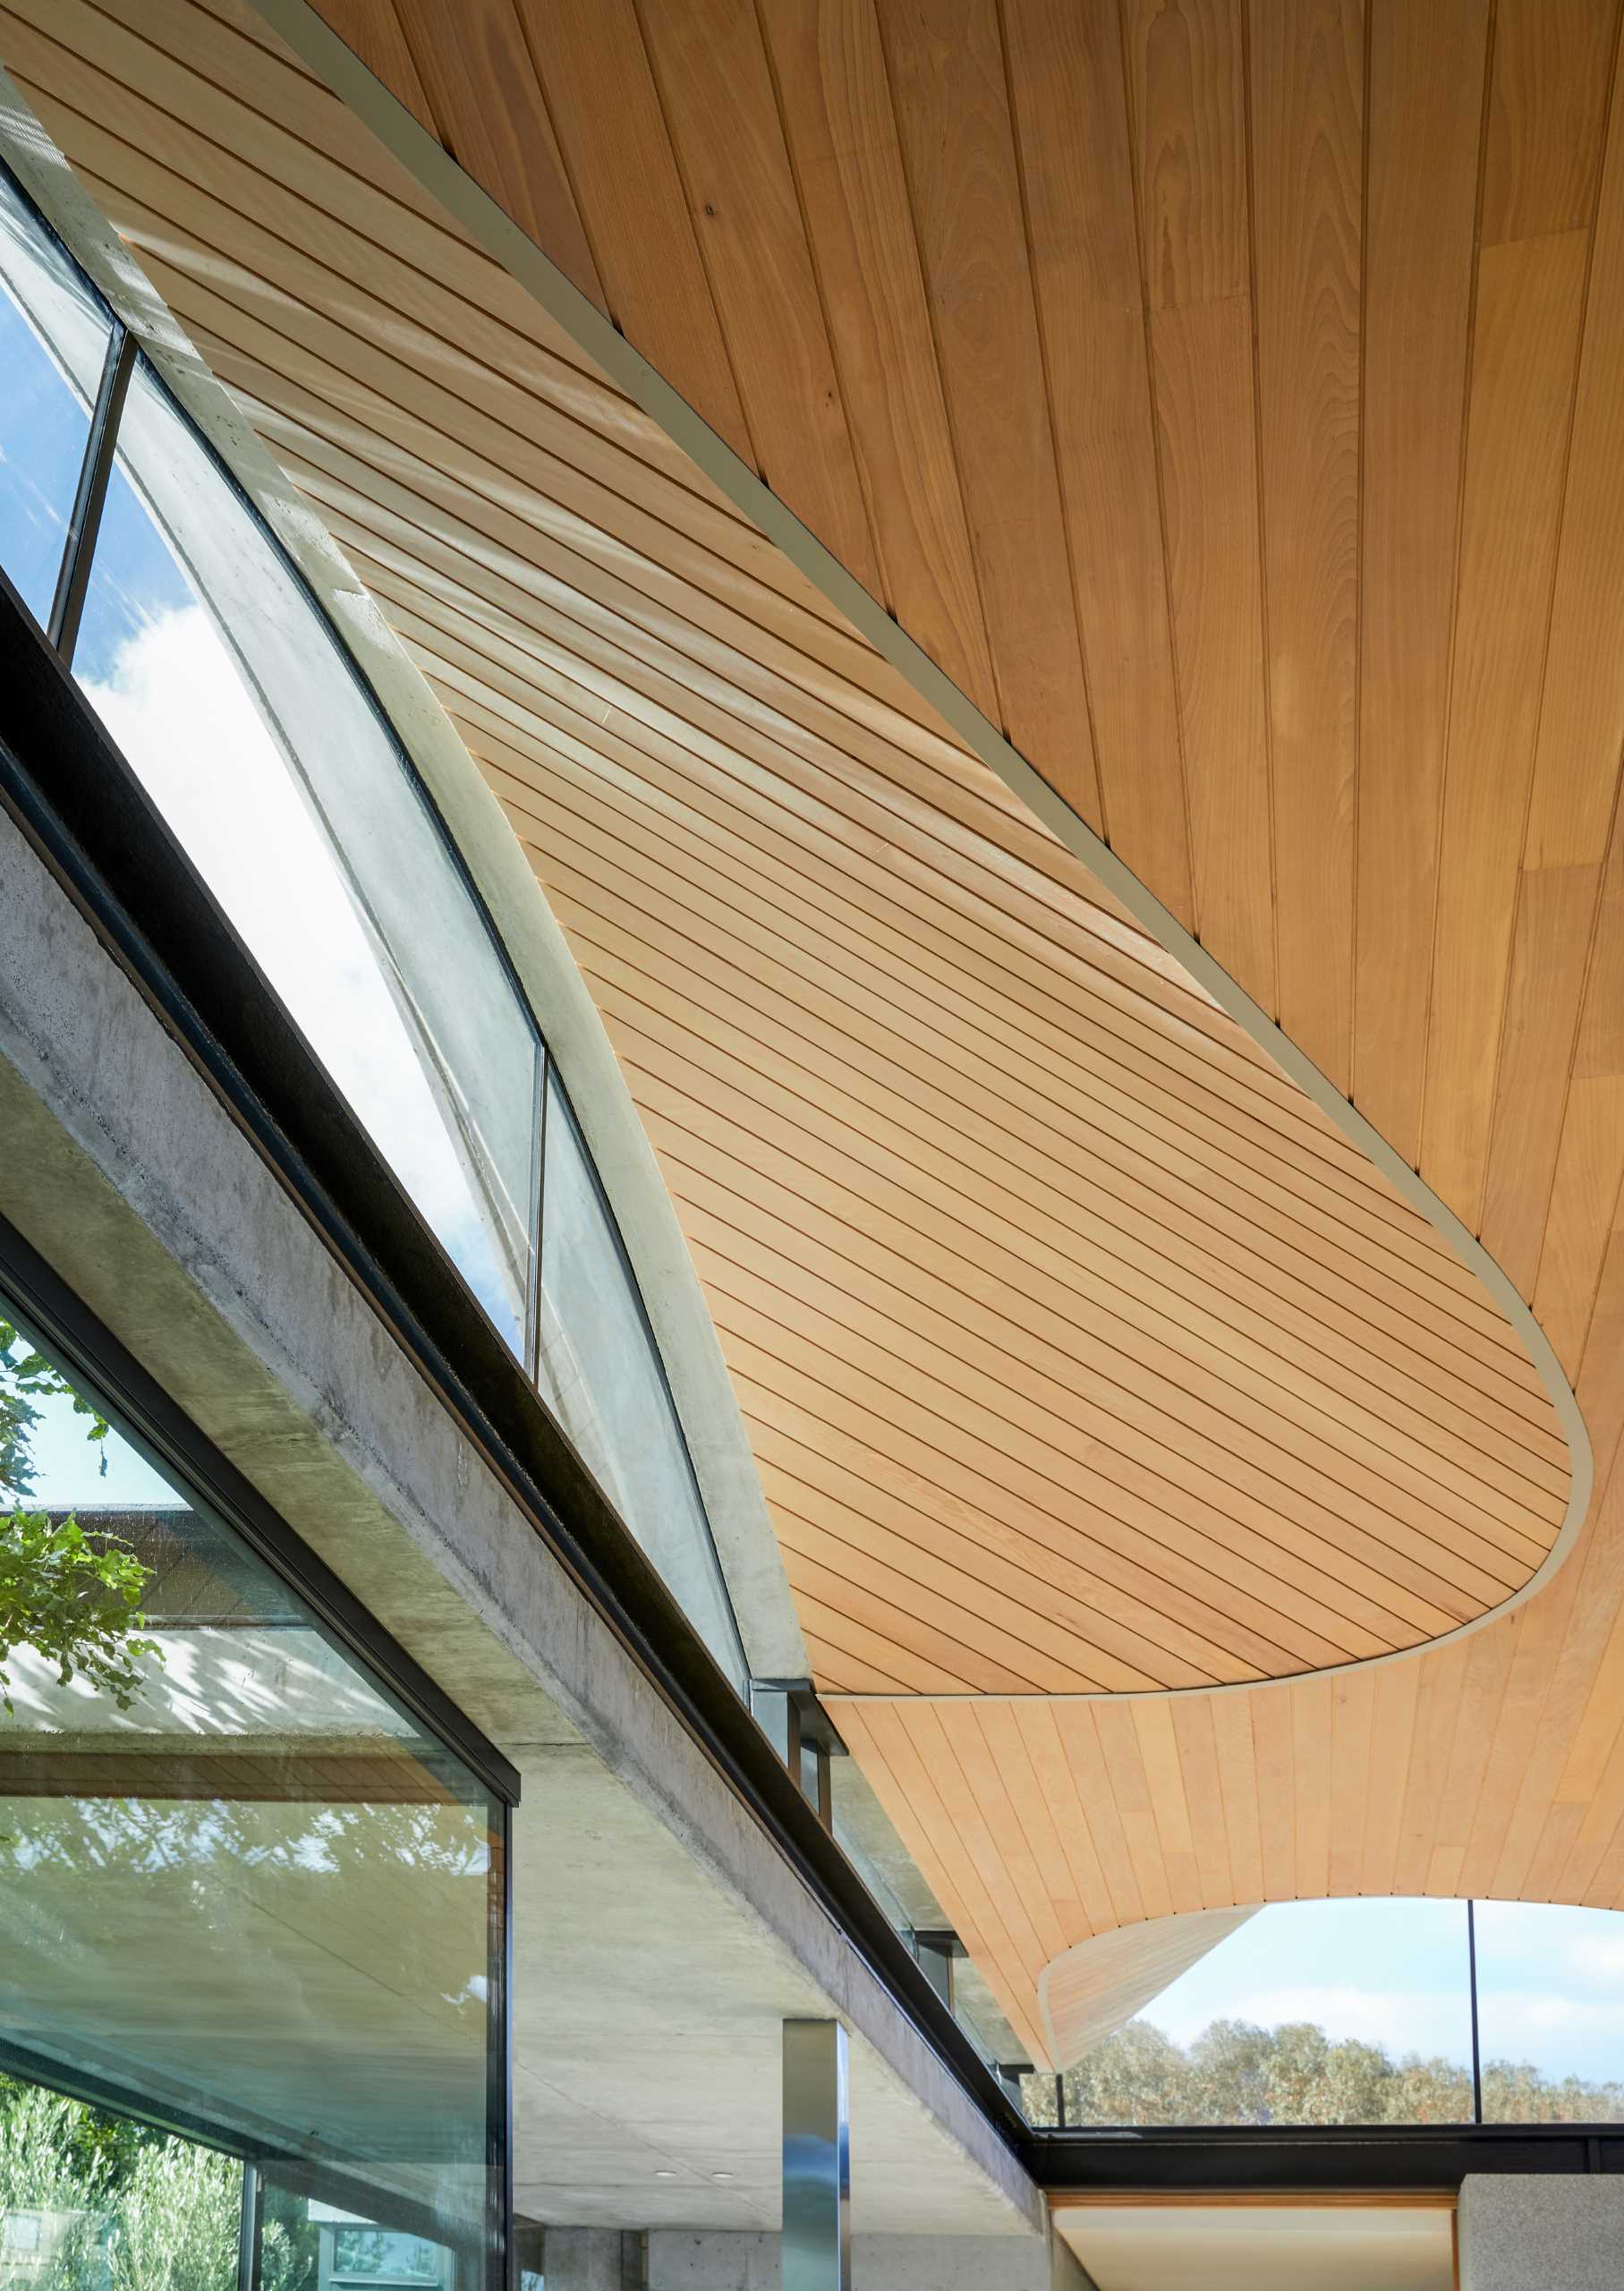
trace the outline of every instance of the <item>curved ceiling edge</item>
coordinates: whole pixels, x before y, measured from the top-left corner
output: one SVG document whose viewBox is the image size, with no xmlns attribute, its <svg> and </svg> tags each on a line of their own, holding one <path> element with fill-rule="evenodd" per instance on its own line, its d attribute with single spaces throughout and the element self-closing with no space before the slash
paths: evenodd
<svg viewBox="0 0 1624 2291">
<path fill-rule="evenodd" d="M 256 12 L 492 260 L 506 269 L 854 627 L 931 705 L 967 746 L 1253 1040 L 1433 1227 L 1504 1314 L 1545 1389 L 1569 1448 L 1571 1475 L 1568 1503 L 1557 1537 L 1539 1568 L 1500 1605 L 1417 1646 L 1316 1671 L 1318 1677 L 1400 1661 L 1464 1638 L 1520 1605 L 1550 1580 L 1570 1554 L 1589 1508 L 1594 1478 L 1591 1441 L 1571 1385 L 1529 1306 L 1478 1239 L 1353 1104 L 1216 961 L 803 523 L 384 85 L 306 0 L 251 0 Z M 1143 1690 L 1153 1695 L 1246 1692 L 1247 1682 L 1230 1685 Z"/>
<path fill-rule="evenodd" d="M 1075 2065 L 1087 2052 L 1110 2037 L 1253 1916 L 1263 1903 L 1178 1912 L 1110 1929 L 1078 1943 L 1048 1963 L 1039 1976 L 1036 1998 L 1050 2058 L 1061 2071 Z"/>
<path fill-rule="evenodd" d="M 698 1478 L 751 1667 L 759 1676 L 804 1677 L 808 1656 L 732 1379 L 675 1209 L 599 1013 L 539 881 L 525 861 L 497 800 L 435 695 L 334 541 L 245 419 L 45 132 L 4 70 L 0 70 L 0 152 L 138 338 L 203 434 L 294 562 L 353 657 L 422 778 L 508 953 L 570 1096 L 636 1275 Z"/>
</svg>

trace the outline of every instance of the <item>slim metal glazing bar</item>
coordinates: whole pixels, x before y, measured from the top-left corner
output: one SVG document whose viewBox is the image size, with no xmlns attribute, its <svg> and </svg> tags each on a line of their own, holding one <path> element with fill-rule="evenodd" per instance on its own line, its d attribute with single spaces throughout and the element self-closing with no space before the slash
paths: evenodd
<svg viewBox="0 0 1624 2291">
<path fill-rule="evenodd" d="M 115 452 L 121 415 L 136 356 L 136 342 L 116 319 L 113 324 L 64 545 L 60 571 L 47 634 L 66 665 L 72 664 L 89 580 L 91 566 Z"/>
</svg>

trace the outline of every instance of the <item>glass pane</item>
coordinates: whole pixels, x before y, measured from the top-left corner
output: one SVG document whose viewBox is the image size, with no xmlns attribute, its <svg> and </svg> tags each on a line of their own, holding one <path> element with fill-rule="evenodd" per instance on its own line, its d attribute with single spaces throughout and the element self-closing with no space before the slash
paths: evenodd
<svg viewBox="0 0 1624 2291">
<path fill-rule="evenodd" d="M 0 171 L 0 566 L 42 626 L 49 615 L 88 438 L 89 415 L 103 366 L 111 327 L 105 310 L 55 244 L 41 230 L 6 176 Z"/>
<path fill-rule="evenodd" d="M 132 382 L 74 662 L 93 704 L 298 1023 L 513 1349 L 523 1355 L 533 1247 L 539 1047 L 534 1029 L 437 823 L 320 615 L 184 421 L 143 367 Z"/>
<path fill-rule="evenodd" d="M 243 2173 L 237 2159 L 81 2103 L 19 2077 L 0 2074 L 0 2284 L 14 2291 L 226 2291 L 237 2279 Z M 282 2253 L 274 2246 L 261 2278 L 262 2291 L 292 2291 L 316 2281 L 278 2264 Z"/>
<path fill-rule="evenodd" d="M 1372 1900 L 1286 1903 L 1260 1911 L 1065 2076 L 1066 2116 L 1069 2125 L 1460 2123 L 1472 2118 L 1470 2009 L 1464 1902 Z"/>
<path fill-rule="evenodd" d="M 567 1100 L 549 1070 L 545 1131 L 539 1374 L 541 1390 L 611 1501 L 740 1692 L 746 1691 L 748 1674 L 721 1571 L 676 1412 L 633 1278 Z"/>
<path fill-rule="evenodd" d="M 1481 1902 L 1475 1905 L 1479 2011 L 1484 2120 L 1503 2123 L 1624 2123 L 1624 2074 L 1620 2074 L 1624 2032 L 1624 1915 L 1619 1912 Z"/>
<path fill-rule="evenodd" d="M 312 2211 L 438 2249 L 463 2291 L 482 2281 L 492 2179 L 487 2159 L 492 2039 L 489 1977 L 499 1913 L 503 1817 L 475 1777 L 322 1628 L 281 1577 L 101 1422 L 12 1328 L 0 1325 L 0 1545 L 8 1607 L 22 1606 L 16 1643 L 0 1662 L 11 1709 L 0 1713 L 0 2011 L 9 2066 L 200 2130 L 262 2165 L 283 2203 L 281 2234 L 320 2240 Z"/>
</svg>

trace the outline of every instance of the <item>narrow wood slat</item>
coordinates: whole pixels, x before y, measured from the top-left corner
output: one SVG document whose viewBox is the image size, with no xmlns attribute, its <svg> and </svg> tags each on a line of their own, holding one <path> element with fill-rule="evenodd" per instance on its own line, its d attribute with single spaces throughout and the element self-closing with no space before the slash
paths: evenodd
<svg viewBox="0 0 1624 2291">
<path fill-rule="evenodd" d="M 999 695 L 999 720 L 1014 745 L 1093 828 L 1102 825 L 1074 588 L 1063 521 L 996 8 L 990 0 L 881 0 L 879 13 L 957 461 L 966 499 Z"/>
<path fill-rule="evenodd" d="M 1481 232 L 1485 247 L 1588 226 L 1616 34 L 1619 0 L 1499 0 L 1495 16 L 1493 81 L 1489 111 Z"/>
<path fill-rule="evenodd" d="M 723 439 L 753 465 L 755 449 L 631 0 L 509 0 L 519 18 L 602 283 L 604 308 L 650 362 Z"/>
<path fill-rule="evenodd" d="M 1518 883 L 1481 1222 L 1483 1243 L 1521 1295 L 1533 1294 L 1563 1125 L 1582 988 L 1592 941 L 1600 868 L 1590 865 L 1522 871 Z"/>
<path fill-rule="evenodd" d="M 1009 0 L 1003 12 L 1022 183 L 1048 389 L 1089 678 L 1102 805 L 1113 848 L 1187 925 L 1195 921 L 1179 727 L 1161 535 L 1156 453 L 1118 20 L 1115 8 L 1076 8 L 1065 0 Z"/>
<path fill-rule="evenodd" d="M 1364 35 L 1362 0 L 1250 0 L 1249 43 L 1259 423 L 1271 745 L 1280 1024 L 1344 1092 L 1349 1087 L 1352 1057 L 1358 516 L 1358 425 Z"/>
<path fill-rule="evenodd" d="M 756 455 L 765 478 L 851 574 L 875 593 L 880 579 L 843 398 L 753 0 L 692 0 L 679 11 L 655 2 L 640 9 L 640 21 Z"/>
<path fill-rule="evenodd" d="M 319 13 L 358 56 L 431 134 L 439 132 L 393 0 L 319 0 Z"/>
<path fill-rule="evenodd" d="M 859 464 L 864 473 L 887 603 L 927 653 L 984 711 L 997 710 L 988 641 L 907 193 L 873 0 L 761 0 L 759 7 L 786 139 L 811 236 Z"/>
<path fill-rule="evenodd" d="M 591 300 L 607 311 L 605 292 L 514 0 L 472 0 L 448 15 L 430 0 L 394 0 L 395 12 L 439 136 L 461 164 Z M 376 46 L 361 54 L 383 75 L 392 50 Z"/>
<path fill-rule="evenodd" d="M 1619 445 L 1619 378 L 1624 365 L 1624 80 L 1615 65 L 1611 117 L 1599 193 L 1577 395 L 1525 855 L 1529 868 L 1598 864 L 1605 849 L 1624 745 L 1624 456 Z"/>
<path fill-rule="evenodd" d="M 1484 249 L 1480 268 L 1466 469 L 1459 589 L 1439 859 L 1439 890 L 1432 992 L 1434 1024 L 1428 1047 L 1422 1169 L 1446 1202 L 1475 1230 L 1481 1217 L 1495 1064 L 1506 991 L 1517 876 L 1532 767 L 1542 662 L 1550 607 L 1586 253 L 1582 232 Z"/>
<path fill-rule="evenodd" d="M 1485 72 L 1490 0 L 1441 0 L 1419 9 L 1408 0 L 1370 0 L 1362 396 L 1360 650 L 1354 1096 L 1380 1131 L 1412 1167 L 1419 1163 L 1466 389 L 1468 366 L 1481 108 L 1472 98 Z"/>
</svg>

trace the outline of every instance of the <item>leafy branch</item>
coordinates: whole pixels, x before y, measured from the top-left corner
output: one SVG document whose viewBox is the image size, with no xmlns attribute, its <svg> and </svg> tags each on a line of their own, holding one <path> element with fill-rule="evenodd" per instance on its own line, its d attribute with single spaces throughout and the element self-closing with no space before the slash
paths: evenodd
<svg viewBox="0 0 1624 2291">
<path fill-rule="evenodd" d="M 56 1665 L 59 1685 L 81 1676 L 127 1710 L 141 1683 L 140 1660 L 163 1655 L 156 1640 L 138 1636 L 146 1624 L 140 1603 L 150 1571 L 122 1538 L 108 1533 L 89 1537 L 73 1515 L 55 1522 L 47 1512 L 26 1507 L 37 1484 L 31 1437 L 43 1415 L 38 1401 L 65 1399 L 87 1423 L 86 1439 L 100 1447 L 99 1474 L 106 1474 L 108 1422 L 12 1324 L 0 1317 L 0 1495 L 12 1498 L 10 1517 L 0 1517 L 0 1707 L 13 1715 L 8 1660 L 17 1647 L 31 1648 Z"/>
<path fill-rule="evenodd" d="M 66 1398 L 77 1415 L 88 1419 L 86 1440 L 98 1444 L 106 1443 L 111 1427 L 103 1416 L 70 1384 L 55 1365 L 25 1340 L 14 1325 L 0 1316 L 0 1495 L 20 1500 L 33 1495 L 36 1477 L 30 1452 L 31 1433 L 42 1416 L 33 1399 Z M 98 1463 L 99 1476 L 106 1477 L 108 1460 L 103 1444 Z"/>
<path fill-rule="evenodd" d="M 140 1601 L 150 1571 L 116 1536 L 100 1536 L 93 1543 L 73 1516 L 54 1523 L 48 1513 L 13 1510 L 0 1537 L 0 1702 L 9 1716 L 13 1710 L 7 1663 L 15 1647 L 27 1646 L 56 1665 L 58 1684 L 66 1685 L 77 1675 L 112 1695 L 119 1710 L 128 1709 L 141 1683 L 140 1657 L 162 1655 L 157 1641 L 134 1635 L 144 1624 Z"/>
</svg>

